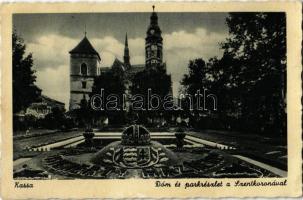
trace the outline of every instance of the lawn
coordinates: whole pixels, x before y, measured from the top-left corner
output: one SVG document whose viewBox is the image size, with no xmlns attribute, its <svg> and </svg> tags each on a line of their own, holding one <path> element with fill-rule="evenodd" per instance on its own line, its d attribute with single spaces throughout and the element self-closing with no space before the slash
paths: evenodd
<svg viewBox="0 0 303 200">
<path fill-rule="evenodd" d="M 286 139 L 275 137 L 271 137 L 250 134 L 231 132 L 220 131 L 208 130 L 197 132 L 192 131 L 188 133 L 188 134 L 210 141 L 235 147 L 237 148 L 236 154 L 240 154 L 269 164 L 277 166 L 278 168 L 287 169 L 287 148 Z"/>
<path fill-rule="evenodd" d="M 238 149 L 230 153 L 246 156 L 251 158 L 277 167 L 286 170 L 287 168 L 287 148 L 286 141 L 281 138 L 273 138 L 257 135 L 223 131 L 210 130 L 206 130 L 197 132 L 193 131 L 188 132 L 189 135 L 192 135 L 200 138 L 206 140 L 235 147 Z M 24 138 L 14 138 L 13 149 L 14 147 L 14 159 L 22 157 L 29 157 L 33 156 L 33 152 L 24 151 L 27 147 L 36 146 L 40 144 L 50 143 L 54 142 L 68 138 L 77 136 L 82 135 L 82 131 L 72 131 L 70 132 L 56 132 L 49 134 L 39 136 Z M 34 154 L 40 154 L 37 152 Z"/>
<path fill-rule="evenodd" d="M 66 138 L 70 138 L 70 137 L 82 135 L 82 131 L 73 131 L 69 132 L 55 132 L 55 133 L 38 136 L 26 138 L 13 139 L 13 146 L 14 160 L 20 157 L 24 157 L 22 155 L 29 156 L 33 153 L 28 153 L 24 150 L 28 147 L 35 146 L 41 144 L 50 143 L 65 139 Z"/>
</svg>

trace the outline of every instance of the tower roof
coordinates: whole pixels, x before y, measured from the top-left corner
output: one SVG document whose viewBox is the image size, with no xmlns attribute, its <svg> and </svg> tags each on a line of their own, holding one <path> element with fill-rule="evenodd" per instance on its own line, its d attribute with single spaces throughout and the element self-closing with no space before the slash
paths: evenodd
<svg viewBox="0 0 303 200">
<path fill-rule="evenodd" d="M 128 39 L 127 34 L 126 32 L 125 39 L 125 47 L 128 47 Z"/>
<path fill-rule="evenodd" d="M 123 62 L 122 62 L 117 58 L 116 57 L 113 63 L 111 68 L 114 69 L 122 69 L 120 70 L 125 71 L 124 65 Z"/>
<path fill-rule="evenodd" d="M 124 55 L 124 63 L 125 67 L 130 68 L 130 57 L 129 53 L 128 42 L 127 34 L 126 32 L 125 40 Z"/>
<path fill-rule="evenodd" d="M 94 48 L 91 44 L 86 36 L 80 41 L 80 42 L 77 46 L 70 51 L 68 52 L 71 54 L 88 54 L 97 55 L 100 61 L 101 59 L 101 58 L 99 54 Z"/>
<path fill-rule="evenodd" d="M 150 17 L 151 23 L 151 25 L 157 25 L 158 23 L 158 18 L 157 14 L 154 9 L 155 9 L 155 7 L 153 4 L 153 11 Z"/>
<path fill-rule="evenodd" d="M 162 40 L 161 34 L 161 30 L 158 24 L 158 18 L 157 14 L 154 9 L 155 9 L 155 6 L 153 6 L 153 12 L 151 14 L 150 19 L 150 23 L 147 30 L 147 35 L 146 39 L 151 38 L 159 38 L 157 39 Z"/>
</svg>

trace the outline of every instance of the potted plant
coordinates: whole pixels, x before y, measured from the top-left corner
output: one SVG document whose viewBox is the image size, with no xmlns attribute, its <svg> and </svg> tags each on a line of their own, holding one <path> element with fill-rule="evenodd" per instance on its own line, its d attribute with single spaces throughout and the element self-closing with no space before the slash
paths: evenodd
<svg viewBox="0 0 303 200">
<path fill-rule="evenodd" d="M 83 134 L 83 137 L 84 135 L 86 145 L 92 147 L 93 145 L 93 138 L 95 135 L 92 129 L 91 128 L 87 128 Z"/>
<path fill-rule="evenodd" d="M 184 145 L 184 139 L 186 135 L 186 133 L 185 133 L 183 128 L 179 127 L 176 131 L 175 135 L 176 139 L 177 150 L 182 150 Z"/>
</svg>

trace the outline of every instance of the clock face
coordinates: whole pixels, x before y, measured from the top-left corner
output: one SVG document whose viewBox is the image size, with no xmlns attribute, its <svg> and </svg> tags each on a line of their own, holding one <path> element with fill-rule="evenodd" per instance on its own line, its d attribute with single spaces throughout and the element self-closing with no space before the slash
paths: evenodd
<svg viewBox="0 0 303 200">
<path fill-rule="evenodd" d="M 150 31 L 151 34 L 154 34 L 155 31 L 152 29 Z"/>
<path fill-rule="evenodd" d="M 151 48 L 151 50 L 154 50 L 152 51 L 157 50 L 157 46 L 156 45 L 152 45 Z"/>
</svg>

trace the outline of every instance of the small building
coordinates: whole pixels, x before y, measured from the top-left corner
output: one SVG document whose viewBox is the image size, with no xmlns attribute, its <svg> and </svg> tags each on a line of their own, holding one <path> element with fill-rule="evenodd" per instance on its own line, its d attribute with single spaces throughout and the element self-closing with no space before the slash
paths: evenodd
<svg viewBox="0 0 303 200">
<path fill-rule="evenodd" d="M 63 112 L 65 111 L 65 104 L 56 100 L 50 98 L 42 94 L 38 101 L 31 104 L 26 110 L 25 115 L 30 115 L 35 117 L 39 119 L 44 118 L 47 114 L 51 113 L 54 108 L 57 108 Z"/>
</svg>

